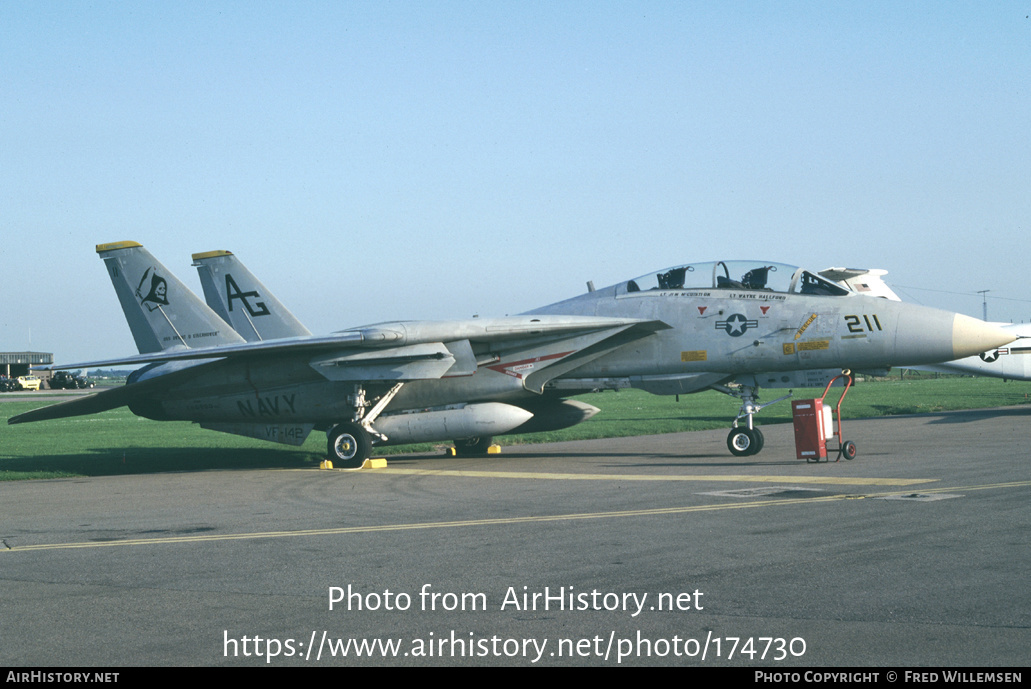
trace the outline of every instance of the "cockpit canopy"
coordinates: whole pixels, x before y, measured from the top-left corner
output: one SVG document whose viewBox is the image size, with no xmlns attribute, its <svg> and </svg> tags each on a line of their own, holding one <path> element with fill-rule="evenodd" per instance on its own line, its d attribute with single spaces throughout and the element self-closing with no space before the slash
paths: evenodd
<svg viewBox="0 0 1031 689">
<path fill-rule="evenodd" d="M 814 273 L 792 265 L 755 261 L 717 261 L 678 266 L 639 277 L 625 283 L 625 293 L 640 292 L 655 290 L 710 289 L 748 291 L 760 291 L 831 296 L 845 296 L 849 291 Z"/>
</svg>

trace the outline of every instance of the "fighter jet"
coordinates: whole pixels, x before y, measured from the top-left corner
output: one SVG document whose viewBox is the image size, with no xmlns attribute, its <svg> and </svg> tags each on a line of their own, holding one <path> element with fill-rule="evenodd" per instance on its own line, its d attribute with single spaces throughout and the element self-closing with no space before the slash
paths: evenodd
<svg viewBox="0 0 1031 689">
<path fill-rule="evenodd" d="M 385 322 L 320 336 L 310 335 L 250 273 L 237 270 L 227 251 L 195 255 L 212 307 L 204 303 L 136 241 L 97 245 L 112 281 L 140 354 L 58 368 L 145 364 L 122 387 L 15 416 L 9 424 L 94 413 L 127 405 L 135 414 L 156 420 L 188 420 L 210 429 L 299 446 L 315 428 L 326 433 L 328 456 L 342 466 L 359 466 L 376 446 L 453 439 L 460 454 L 484 454 L 493 436 L 558 429 L 579 423 L 599 410 L 567 396 L 584 392 L 632 387 L 667 396 L 715 389 L 741 398 L 741 408 L 728 437 L 728 449 L 739 457 L 761 451 L 763 436 L 753 423 L 760 387 L 780 387 L 821 380 L 844 369 L 866 369 L 940 362 L 995 349 L 1013 341 L 1013 335 L 973 318 L 920 306 L 862 296 L 804 268 L 763 261 L 718 261 L 681 265 L 631 279 L 517 316 L 446 321 Z"/>
</svg>

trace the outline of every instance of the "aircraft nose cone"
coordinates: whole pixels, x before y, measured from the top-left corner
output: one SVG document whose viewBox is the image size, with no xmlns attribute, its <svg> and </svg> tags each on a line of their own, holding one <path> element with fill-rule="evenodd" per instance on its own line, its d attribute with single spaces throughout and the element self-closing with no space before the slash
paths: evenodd
<svg viewBox="0 0 1031 689">
<path fill-rule="evenodd" d="M 1013 341 L 1017 338 L 1009 332 L 989 323 L 960 314 L 956 314 L 953 323 L 952 342 L 954 359 L 958 359 L 979 354 L 1003 346 Z"/>
</svg>

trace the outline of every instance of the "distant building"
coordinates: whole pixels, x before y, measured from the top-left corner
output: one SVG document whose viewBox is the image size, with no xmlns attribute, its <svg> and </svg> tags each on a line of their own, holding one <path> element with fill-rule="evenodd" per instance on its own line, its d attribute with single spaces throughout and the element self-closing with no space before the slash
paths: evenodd
<svg viewBox="0 0 1031 689">
<path fill-rule="evenodd" d="M 32 374 L 36 375 L 45 381 L 49 381 L 52 371 L 30 371 L 31 366 L 53 365 L 53 354 L 42 352 L 0 352 L 0 374 L 10 378 Z"/>
</svg>

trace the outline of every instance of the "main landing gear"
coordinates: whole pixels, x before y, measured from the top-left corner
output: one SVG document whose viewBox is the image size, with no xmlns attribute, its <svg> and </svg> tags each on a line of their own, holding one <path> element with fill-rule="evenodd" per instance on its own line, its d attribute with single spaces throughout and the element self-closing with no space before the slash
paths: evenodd
<svg viewBox="0 0 1031 689">
<path fill-rule="evenodd" d="M 488 450 L 493 443 L 493 437 L 487 436 L 456 440 L 454 441 L 455 455 L 461 457 L 484 456 L 488 454 Z"/>
<path fill-rule="evenodd" d="M 358 424 L 347 422 L 332 427 L 327 433 L 328 454 L 335 464 L 345 468 L 353 468 L 360 467 L 369 456 L 371 451 L 372 441 L 371 434 Z"/>
<path fill-rule="evenodd" d="M 347 397 L 354 411 L 351 419 L 333 425 L 327 432 L 327 455 L 334 464 L 343 468 L 360 468 L 369 456 L 374 442 L 388 440 L 385 435 L 376 431 L 372 424 L 401 388 L 404 383 L 397 383 L 372 403 L 367 400 L 365 388 L 361 385 L 355 385 L 355 392 Z"/>
<path fill-rule="evenodd" d="M 758 397 L 757 386 L 742 385 L 739 390 L 720 385 L 714 385 L 712 389 L 742 399 L 741 407 L 727 439 L 727 447 L 733 455 L 740 457 L 758 454 L 764 446 L 764 438 L 762 432 L 753 425 L 753 415 L 767 406 L 791 397 L 791 391 L 786 395 L 765 404 L 758 404 Z M 739 420 L 746 418 L 746 427 L 739 427 Z"/>
</svg>

